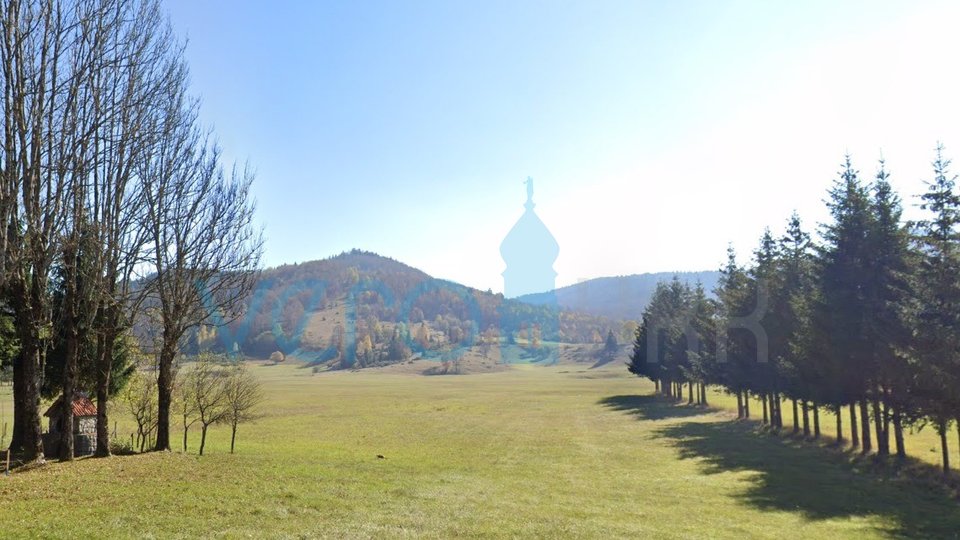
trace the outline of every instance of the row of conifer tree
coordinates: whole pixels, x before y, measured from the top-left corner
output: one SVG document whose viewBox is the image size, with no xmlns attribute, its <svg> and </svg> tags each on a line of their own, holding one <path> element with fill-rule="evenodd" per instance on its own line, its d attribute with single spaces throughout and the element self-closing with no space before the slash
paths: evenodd
<svg viewBox="0 0 960 540">
<path fill-rule="evenodd" d="M 821 409 L 836 414 L 836 439 L 871 453 L 875 448 L 878 455 L 907 456 L 903 430 L 931 425 L 940 436 L 943 471 L 949 472 L 948 435 L 953 424 L 960 439 L 960 197 L 941 146 L 937 146 L 932 178 L 916 201 L 922 219 L 907 222 L 902 218 L 903 203 L 892 187 L 882 159 L 872 180 L 864 180 L 847 157 L 828 195 L 829 221 L 820 225 L 816 241 L 804 229 L 796 212 L 788 221 L 785 233 L 778 239 L 767 228 L 748 266 L 739 265 L 732 247 L 712 298 L 699 284 L 692 287 L 677 280 L 659 284 L 638 328 L 629 367 L 631 372 L 651 379 L 662 394 L 706 405 L 708 386 L 716 385 L 737 397 L 739 417 L 750 417 L 750 399 L 760 399 L 764 423 L 782 430 L 784 413 L 792 416 L 793 432 L 819 438 Z"/>
</svg>

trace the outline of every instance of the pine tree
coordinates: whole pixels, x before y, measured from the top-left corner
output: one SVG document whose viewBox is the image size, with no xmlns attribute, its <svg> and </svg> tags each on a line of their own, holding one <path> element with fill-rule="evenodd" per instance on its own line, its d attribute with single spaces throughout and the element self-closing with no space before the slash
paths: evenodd
<svg viewBox="0 0 960 540">
<path fill-rule="evenodd" d="M 912 268 L 908 230 L 901 221 L 902 210 L 899 198 L 893 190 L 882 159 L 872 189 L 873 198 L 871 204 L 873 218 L 869 241 L 870 262 L 866 292 L 870 317 L 866 320 L 868 341 L 871 345 L 872 363 L 875 375 L 868 388 L 877 438 L 877 453 L 882 456 L 889 454 L 889 426 L 893 421 L 898 456 L 905 457 L 902 432 L 904 412 L 911 410 L 910 389 L 913 378 L 912 367 L 903 353 L 909 342 L 912 330 L 908 324 L 907 311 L 910 296 L 909 279 Z"/>
<path fill-rule="evenodd" d="M 720 377 L 716 356 L 716 304 L 708 298 L 702 284 L 698 282 L 692 292 L 690 303 L 689 325 L 690 329 L 697 340 L 696 346 L 690 346 L 688 352 L 689 371 L 688 378 L 699 385 L 698 404 L 707 405 L 706 389 L 708 385 L 719 383 Z"/>
<path fill-rule="evenodd" d="M 619 347 L 617 340 L 612 330 L 608 330 L 607 336 L 605 340 L 604 352 L 609 355 L 612 355 L 616 353 Z"/>
<path fill-rule="evenodd" d="M 945 474 L 949 472 L 949 460 L 947 433 L 951 421 L 956 418 L 960 405 L 957 385 L 960 381 L 960 275 L 960 253 L 957 248 L 960 238 L 957 228 L 960 223 L 960 197 L 955 192 L 955 177 L 948 173 L 950 161 L 943 157 L 943 146 L 937 146 L 934 164 L 934 177 L 922 199 L 921 208 L 929 213 L 928 219 L 916 223 L 916 240 L 921 259 L 917 270 L 916 335 L 913 351 L 919 361 L 917 395 L 927 416 L 931 419 L 941 439 L 942 465 Z"/>
<path fill-rule="evenodd" d="M 772 317 L 775 321 L 770 331 L 771 357 L 776 363 L 784 393 L 793 403 L 793 432 L 798 434 L 800 427 L 798 401 L 802 402 L 804 412 L 808 414 L 810 401 L 817 398 L 815 390 L 817 381 L 815 370 L 810 361 L 810 347 L 804 344 L 808 300 L 812 292 L 812 262 L 810 237 L 802 228 L 800 217 L 794 212 L 788 223 L 786 233 L 779 241 L 779 278 L 776 286 L 771 291 L 771 307 Z M 806 421 L 805 435 L 809 435 L 809 420 Z"/>
<path fill-rule="evenodd" d="M 750 305 L 750 280 L 745 270 L 736 262 L 736 254 L 732 247 L 728 247 L 726 264 L 720 271 L 721 276 L 715 293 L 718 300 L 718 312 L 717 357 L 719 377 L 726 389 L 737 397 L 738 411 L 738 418 L 749 418 L 749 394 L 752 384 L 755 344 L 746 330 L 735 326 L 732 320 L 744 315 L 744 307 Z"/>
<path fill-rule="evenodd" d="M 784 337 L 786 330 L 782 325 L 777 313 L 777 303 L 774 297 L 779 286 L 779 256 L 777 243 L 768 227 L 762 235 L 759 246 L 754 253 L 755 264 L 748 273 L 751 281 L 750 289 L 754 294 L 755 301 L 764 304 L 764 315 L 761 323 L 767 333 L 768 349 L 765 356 L 767 361 L 759 362 L 754 366 L 755 376 L 755 390 L 759 392 L 764 410 L 764 419 L 766 423 L 769 408 L 769 424 L 776 429 L 783 427 L 780 413 L 780 385 L 777 359 L 782 357 L 785 341 Z"/>
<path fill-rule="evenodd" d="M 667 397 L 681 398 L 679 386 L 687 382 L 691 367 L 688 352 L 689 337 L 692 333 L 689 326 L 689 310 L 691 291 L 675 276 L 670 283 L 658 283 L 653 294 L 650 302 L 644 312 L 641 326 L 638 330 L 629 367 L 632 373 L 649 378 Z"/>
<path fill-rule="evenodd" d="M 869 375 L 875 372 L 866 324 L 871 315 L 866 295 L 867 281 L 871 258 L 868 236 L 873 226 L 869 195 L 847 155 L 838 180 L 830 191 L 828 205 L 833 221 L 823 226 L 822 234 L 825 244 L 819 249 L 818 274 L 819 300 L 813 307 L 814 326 L 818 331 L 818 339 L 823 339 L 828 355 L 820 358 L 818 366 L 831 386 L 825 399 L 838 411 L 841 405 L 850 405 L 852 438 L 856 444 L 855 404 L 859 404 L 862 449 L 864 453 L 871 451 L 870 426 L 867 411 L 867 389 L 870 384 Z"/>
</svg>

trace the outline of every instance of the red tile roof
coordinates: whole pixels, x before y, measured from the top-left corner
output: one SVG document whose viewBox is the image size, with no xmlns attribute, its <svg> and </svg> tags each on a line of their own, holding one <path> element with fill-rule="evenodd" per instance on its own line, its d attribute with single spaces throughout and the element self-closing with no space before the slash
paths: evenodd
<svg viewBox="0 0 960 540">
<path fill-rule="evenodd" d="M 72 408 L 74 416 L 78 417 L 93 416 L 97 416 L 97 409 L 90 399 L 84 396 L 77 396 L 73 401 Z M 45 417 L 50 417 L 62 406 L 63 396 L 61 396 L 52 404 L 44 414 Z"/>
</svg>

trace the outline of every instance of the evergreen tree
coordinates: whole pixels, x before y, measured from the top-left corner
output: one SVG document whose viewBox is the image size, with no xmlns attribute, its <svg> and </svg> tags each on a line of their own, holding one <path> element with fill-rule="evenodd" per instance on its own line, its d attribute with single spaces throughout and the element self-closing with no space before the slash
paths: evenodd
<svg viewBox="0 0 960 540">
<path fill-rule="evenodd" d="M 847 155 L 838 180 L 830 191 L 828 203 L 832 221 L 823 226 L 822 234 L 825 244 L 819 249 L 818 284 L 820 289 L 819 302 L 813 306 L 814 327 L 820 331 L 816 333 L 826 347 L 826 355 L 820 359 L 821 371 L 826 373 L 831 387 L 826 396 L 827 401 L 838 410 L 841 405 L 850 405 L 852 441 L 858 441 L 855 403 L 859 404 L 862 447 L 864 452 L 871 451 L 870 427 L 867 406 L 867 390 L 870 385 L 869 374 L 875 373 L 867 322 L 872 315 L 866 293 L 871 259 L 869 237 L 873 224 L 869 195 Z"/>
<path fill-rule="evenodd" d="M 754 253 L 755 263 L 749 272 L 752 305 L 763 305 L 764 313 L 761 323 L 768 336 L 768 349 L 763 358 L 758 357 L 754 370 L 754 390 L 759 394 L 763 409 L 763 420 L 775 428 L 783 427 L 779 411 L 780 397 L 779 379 L 776 359 L 782 356 L 783 336 L 786 330 L 781 325 L 775 310 L 776 306 L 772 296 L 778 288 L 779 277 L 777 245 L 768 227 L 762 235 L 759 246 Z"/>
<path fill-rule="evenodd" d="M 917 395 L 927 416 L 931 419 L 941 439 L 942 465 L 945 475 L 949 470 L 947 432 L 950 422 L 956 418 L 960 405 L 958 386 L 960 382 L 960 286 L 960 253 L 957 248 L 960 237 L 957 230 L 960 223 L 960 197 L 955 192 L 955 177 L 948 173 L 950 161 L 943 157 L 943 147 L 938 145 L 934 164 L 934 178 L 922 198 L 921 209 L 928 211 L 929 217 L 916 224 L 916 240 L 920 258 L 917 274 L 917 291 L 916 336 L 913 349 L 919 363 Z"/>
<path fill-rule="evenodd" d="M 779 240 L 778 280 L 770 292 L 772 322 L 768 331 L 770 340 L 771 359 L 776 365 L 783 394 L 792 400 L 793 432 L 798 433 L 801 425 L 798 402 L 802 403 L 804 411 L 809 411 L 811 401 L 816 401 L 816 374 L 809 360 L 808 348 L 803 343 L 803 333 L 805 329 L 808 299 L 812 293 L 812 262 L 810 237 L 802 228 L 799 216 L 795 212 L 789 219 L 785 235 Z M 809 420 L 807 418 L 805 435 L 809 435 Z"/>
<path fill-rule="evenodd" d="M 689 314 L 688 309 L 691 293 L 690 289 L 675 276 L 670 283 L 658 283 L 643 316 L 642 323 L 638 330 L 629 367 L 632 373 L 649 378 L 665 395 L 679 399 L 681 395 L 680 386 L 688 380 L 687 376 L 690 372 L 690 359 L 688 355 L 688 335 L 692 335 L 689 326 Z"/>
<path fill-rule="evenodd" d="M 699 385 L 697 402 L 702 405 L 708 405 L 706 391 L 708 385 L 715 384 L 721 379 L 716 358 L 716 304 L 708 298 L 702 284 L 698 282 L 692 292 L 690 303 L 689 325 L 693 335 L 697 337 L 696 347 L 689 347 L 688 354 L 688 378 Z"/>
<path fill-rule="evenodd" d="M 870 263 L 866 291 L 870 316 L 866 321 L 867 339 L 871 347 L 871 364 L 876 369 L 867 390 L 871 403 L 877 442 L 877 453 L 882 456 L 889 454 L 889 426 L 893 422 L 898 456 L 905 456 L 902 431 L 904 418 L 909 417 L 912 406 L 910 395 L 913 377 L 912 368 L 904 354 L 912 333 L 907 317 L 909 298 L 909 279 L 912 269 L 908 230 L 901 221 L 902 210 L 899 198 L 893 190 L 888 180 L 889 176 L 881 159 L 878 173 L 872 187 L 872 227 L 869 240 Z"/>
<path fill-rule="evenodd" d="M 615 354 L 619 347 L 617 340 L 612 330 L 608 330 L 608 333 L 605 340 L 604 352 L 609 355 Z"/>
<path fill-rule="evenodd" d="M 750 301 L 749 289 L 750 283 L 749 277 L 742 267 L 736 262 L 736 255 L 732 247 L 728 247 L 726 264 L 721 270 L 721 274 L 716 292 L 718 303 L 717 366 L 723 386 L 737 397 L 738 418 L 749 418 L 749 395 L 752 379 L 752 367 L 755 347 L 747 330 L 734 326 L 733 321 L 744 314 L 743 309 Z"/>
</svg>

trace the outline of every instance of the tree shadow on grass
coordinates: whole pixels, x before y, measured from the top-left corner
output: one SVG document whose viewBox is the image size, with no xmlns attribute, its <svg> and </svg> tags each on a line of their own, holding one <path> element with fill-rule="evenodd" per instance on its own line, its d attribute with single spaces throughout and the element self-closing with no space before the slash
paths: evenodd
<svg viewBox="0 0 960 540">
<path fill-rule="evenodd" d="M 615 355 L 605 354 L 599 356 L 595 362 L 591 365 L 589 369 L 596 369 L 612 362 L 618 358 Z"/>
<path fill-rule="evenodd" d="M 711 411 L 702 407 L 687 405 L 683 402 L 679 402 L 657 395 L 614 395 L 602 399 L 597 403 L 616 411 L 626 411 L 642 419 L 655 420 L 690 417 L 703 415 Z"/>
<path fill-rule="evenodd" d="M 759 509 L 798 512 L 813 520 L 862 516 L 879 516 L 891 525 L 882 532 L 905 538 L 960 538 L 960 504 L 950 498 L 943 486 L 907 477 L 896 477 L 893 472 L 867 471 L 869 462 L 851 460 L 848 454 L 777 437 L 757 431 L 750 423 L 726 421 L 722 422 L 687 422 L 666 426 L 658 431 L 658 435 L 673 439 L 680 452 L 681 459 L 701 458 L 705 475 L 734 471 L 752 471 L 751 484 L 743 494 L 743 502 Z"/>
</svg>

